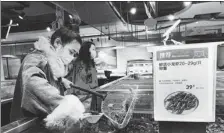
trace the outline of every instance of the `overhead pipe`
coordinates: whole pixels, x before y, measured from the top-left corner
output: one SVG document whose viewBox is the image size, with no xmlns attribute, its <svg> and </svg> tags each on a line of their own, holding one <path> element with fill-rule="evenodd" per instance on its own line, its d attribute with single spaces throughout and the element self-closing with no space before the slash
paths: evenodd
<svg viewBox="0 0 224 133">
<path fill-rule="evenodd" d="M 88 39 L 95 38 L 108 38 L 109 35 L 111 39 L 115 38 L 116 39 L 121 37 L 123 35 L 121 34 L 126 34 L 125 37 L 130 36 L 130 34 L 137 33 L 135 32 L 139 33 L 138 36 L 145 35 L 146 33 L 144 32 L 148 32 L 153 31 L 155 30 L 151 30 L 149 31 L 143 30 L 132 32 L 127 32 L 117 33 L 117 26 L 116 29 L 116 33 L 112 33 L 99 35 L 86 36 L 82 36 L 83 39 L 90 38 Z M 7 46 L 11 44 L 16 45 L 14 44 L 19 45 L 25 45 L 28 43 L 26 42 L 31 43 L 32 43 L 38 40 L 38 38 L 36 39 L 23 40 L 15 41 L 1 41 L 2 46 L 7 45 Z M 164 27 L 157 29 L 157 31 L 162 30 L 164 30 L 170 27 L 171 26 L 168 26 Z M 150 39 L 150 36 L 146 37 L 149 39 Z M 162 33 L 157 33 L 160 34 Z"/>
<path fill-rule="evenodd" d="M 105 33 L 102 35 L 85 36 L 81 37 L 83 38 L 93 38 L 102 37 L 106 37 L 110 36 L 110 37 L 115 39 L 115 40 L 120 37 L 124 34 L 126 34 L 125 37 L 130 36 L 135 33 L 135 34 L 139 34 L 137 35 L 139 36 L 147 34 L 144 32 L 156 31 L 165 30 L 162 32 L 157 34 L 159 34 L 164 33 L 166 29 L 171 27 L 173 25 L 169 25 L 167 26 L 161 27 L 156 30 L 147 30 L 149 31 L 143 30 L 129 32 L 125 32 L 117 33 L 117 29 L 116 28 L 116 33 L 112 33 L 106 34 Z M 192 22 L 196 21 L 196 19 L 181 19 L 182 20 L 181 24 L 184 25 L 191 23 L 194 23 Z M 184 22 L 184 20 L 188 21 L 186 22 Z M 214 21 L 216 20 L 212 20 L 210 21 Z M 203 20 L 205 19 L 200 19 Z M 150 39 L 150 36 L 149 37 Z"/>
<path fill-rule="evenodd" d="M 111 33 L 102 35 L 98 35 L 86 36 L 82 36 L 82 38 L 92 38 L 96 37 L 94 38 L 101 37 L 105 37 L 110 36 L 112 38 L 118 38 L 122 36 L 124 34 L 126 34 L 125 37 L 130 36 L 135 33 L 135 34 L 138 33 L 138 36 L 147 34 L 145 32 L 155 31 L 156 30 L 150 30 L 146 31 L 145 29 L 143 30 L 135 31 L 131 32 L 127 32 L 115 33 Z M 157 29 L 156 31 L 162 30 L 164 30 L 170 27 L 170 25 L 168 26 L 162 27 Z M 158 34 L 160 34 L 159 32 Z"/>
<path fill-rule="evenodd" d="M 90 38 L 88 39 L 95 38 L 108 38 L 109 35 L 112 38 L 110 39 L 116 38 L 116 39 L 121 37 L 122 34 L 127 34 L 126 37 L 131 35 L 128 34 L 132 34 L 135 32 L 121 32 L 123 33 L 112 33 L 100 35 L 86 36 L 82 36 L 82 38 Z M 15 44 L 18 45 L 25 45 L 31 43 L 32 43 L 38 40 L 38 38 L 34 39 L 25 40 L 13 41 L 1 41 L 2 46 L 8 46 L 12 44 L 15 45 Z M 146 33 L 144 32 L 148 32 L 152 31 L 155 32 L 155 30 L 145 31 L 147 30 L 142 30 L 138 31 L 134 31 L 139 33 L 138 36 L 145 35 Z M 156 35 L 161 34 L 165 32 L 165 29 L 169 28 L 170 26 L 171 25 L 167 26 L 157 29 L 157 31 L 164 30 L 164 31 L 160 33 L 159 33 Z M 187 23 L 184 22 L 184 25 L 186 25 L 188 23 L 192 23 L 193 21 L 189 22 L 185 22 Z M 218 21 L 216 20 L 209 20 L 212 21 Z M 183 21 L 181 23 L 183 26 Z M 116 28 L 116 32 L 117 32 L 117 26 Z M 149 38 L 146 40 L 150 39 L 150 35 Z M 157 37 L 153 37 L 151 38 L 155 38 Z M 149 35 L 149 34 L 150 33 L 146 34 Z"/>
<path fill-rule="evenodd" d="M 121 20 L 124 24 L 128 24 L 127 23 L 122 16 L 117 10 L 116 8 L 110 0 L 109 2 L 108 2 L 110 6 L 111 6 L 113 10 L 116 14 Z"/>
<path fill-rule="evenodd" d="M 125 37 L 132 37 L 130 36 L 134 33 L 138 33 L 138 36 L 146 35 L 145 31 L 146 32 L 151 32 L 150 31 L 154 32 L 153 31 L 155 32 L 155 30 L 147 30 L 149 31 L 144 30 L 140 30 L 140 31 L 127 32 L 117 33 L 104 34 L 103 36 L 99 35 L 87 36 L 82 37 L 85 38 L 91 38 L 104 37 L 106 38 L 107 36 L 111 36 L 110 37 L 115 39 L 115 40 L 119 38 L 124 34 L 126 34 Z M 161 27 L 156 30 L 157 31 L 161 31 L 158 33 L 152 35 L 157 35 L 165 33 L 165 30 L 171 27 L 173 25 L 169 25 L 167 26 Z M 182 26 L 185 26 L 187 24 L 192 23 L 196 20 L 195 19 L 191 19 L 191 21 L 183 22 L 183 21 L 181 22 Z M 149 39 L 152 38 L 158 38 L 156 37 L 157 36 L 153 37 L 147 36 L 149 37 L 145 37 Z M 149 33 L 147 33 L 148 36 Z M 213 21 L 215 20 L 210 20 Z"/>
<path fill-rule="evenodd" d="M 62 6 L 57 2 L 51 1 L 51 3 L 62 9 L 67 12 L 72 14 L 73 12 L 69 9 L 66 8 Z"/>
</svg>

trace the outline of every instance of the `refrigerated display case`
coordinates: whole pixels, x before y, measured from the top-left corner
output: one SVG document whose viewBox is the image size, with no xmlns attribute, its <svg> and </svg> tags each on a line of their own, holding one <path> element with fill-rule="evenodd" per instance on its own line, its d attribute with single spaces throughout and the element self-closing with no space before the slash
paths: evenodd
<svg viewBox="0 0 224 133">
<path fill-rule="evenodd" d="M 127 68 L 126 66 L 127 75 L 137 75 L 142 77 L 143 78 L 152 78 L 153 72 L 153 61 L 151 60 L 131 60 L 127 61 Z"/>
<path fill-rule="evenodd" d="M 98 122 L 94 124 L 90 123 L 85 123 L 85 125 L 80 129 L 79 133 L 106 133 L 111 132 L 116 133 L 114 132 L 124 133 L 128 132 L 137 133 L 158 133 L 159 126 L 158 122 L 154 121 L 153 114 L 154 114 L 153 95 L 154 90 L 153 89 L 153 78 L 143 79 L 135 79 L 130 76 L 127 76 L 112 82 L 104 85 L 100 87 L 97 91 L 101 93 L 114 93 L 114 99 L 118 99 L 116 95 L 124 94 L 128 92 L 130 87 L 138 86 L 137 92 L 137 98 L 133 112 L 132 117 L 126 127 L 122 129 L 118 130 L 113 126 L 107 118 L 103 116 Z M 6 132 L 10 130 L 10 132 L 27 133 L 48 133 L 50 132 L 41 125 L 41 121 L 36 118 L 28 118 L 23 120 L 8 124 L 2 128 L 2 132 Z M 222 127 L 222 121 L 224 124 L 223 116 L 224 112 L 223 107 L 224 107 L 223 100 L 223 94 L 224 90 L 222 85 L 224 74 L 217 74 L 218 79 L 217 80 L 216 111 L 217 121 L 214 123 L 207 123 L 207 129 L 208 133 L 214 133 L 210 131 L 217 130 L 221 131 L 221 127 L 219 128 L 220 124 Z M 216 125 L 216 127 L 213 126 Z"/>
</svg>

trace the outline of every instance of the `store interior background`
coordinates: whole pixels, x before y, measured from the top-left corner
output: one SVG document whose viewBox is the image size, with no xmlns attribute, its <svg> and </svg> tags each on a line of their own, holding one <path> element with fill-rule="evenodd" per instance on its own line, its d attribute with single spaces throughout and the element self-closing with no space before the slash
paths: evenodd
<svg viewBox="0 0 224 133">
<path fill-rule="evenodd" d="M 72 8 L 76 10 L 82 19 L 82 23 L 80 27 L 80 33 L 84 41 L 93 41 L 96 45 L 98 50 L 106 49 L 109 50 L 116 49 L 116 68 L 111 69 L 113 72 L 121 75 L 125 74 L 127 61 L 141 59 L 150 60 L 152 57 L 152 46 L 161 45 L 163 44 L 161 40 L 163 39 L 161 36 L 173 22 L 179 18 L 183 18 L 181 24 L 173 32 L 172 39 L 188 44 L 193 43 L 219 41 L 223 40 L 224 24 L 223 20 L 224 16 L 223 9 L 224 11 L 224 2 L 194 2 L 190 3 L 178 2 L 157 2 L 157 8 L 152 8 L 155 3 L 151 2 L 93 2 L 57 2 L 55 3 L 68 10 L 64 12 L 64 19 L 65 23 L 70 20 L 70 15 L 72 12 Z M 51 23 L 56 20 L 55 13 L 56 8 L 53 2 L 2 2 L 2 22 L 6 24 L 10 17 L 13 19 L 13 23 L 19 24 L 19 26 L 12 26 L 9 35 L 7 39 L 1 40 L 2 44 L 3 65 L 4 71 L 6 68 L 6 59 L 13 55 L 20 58 L 18 59 L 9 59 L 8 65 L 9 65 L 10 76 L 14 77 L 18 70 L 20 63 L 18 60 L 24 57 L 29 52 L 33 50 L 33 44 L 37 39 L 38 36 L 43 36 L 48 37 L 52 34 L 51 27 Z M 157 20 L 157 25 L 153 25 L 154 21 L 150 20 L 150 15 Z M 134 7 L 136 7 L 136 13 L 131 15 L 130 9 Z M 175 16 L 174 20 L 170 20 L 170 13 Z M 206 10 L 209 5 L 210 9 Z M 147 5 L 147 9 L 143 6 Z M 5 70 L 5 75 L 8 75 Z M 153 9 L 158 11 L 152 11 Z M 22 16 L 22 20 L 19 16 Z M 109 59 L 103 59 L 107 61 Z"/>
<path fill-rule="evenodd" d="M 210 42 L 224 41 L 224 2 L 193 2 L 189 3 L 179 2 L 125 2 L 1 2 L 2 12 L 2 25 L 7 25 L 10 19 L 13 19 L 13 24 L 18 24 L 18 26 L 12 26 L 7 39 L 1 39 L 1 52 L 2 56 L 1 61 L 1 82 L 1 88 L 7 87 L 7 89 L 1 89 L 1 95 L 13 95 L 15 80 L 22 60 L 26 54 L 34 50 L 33 45 L 38 38 L 38 36 L 43 36 L 48 37 L 53 33 L 51 24 L 56 20 L 55 13 L 57 5 L 65 9 L 64 16 L 65 23 L 71 20 L 70 15 L 73 11 L 72 9 L 76 10 L 82 20 L 80 27 L 80 34 L 84 41 L 93 41 L 96 45 L 97 51 L 114 50 L 116 51 L 116 68 L 105 68 L 105 70 L 112 70 L 112 75 L 121 77 L 126 75 L 127 60 L 151 60 L 153 46 L 158 46 L 163 45 L 162 40 L 163 40 L 162 35 L 178 18 L 183 18 L 181 24 L 173 31 L 171 35 L 174 40 L 187 44 L 195 43 Z M 224 47 L 220 47 L 218 50 L 218 66 L 224 66 Z M 99 78 L 105 78 L 103 69 L 98 70 Z M 130 9 L 136 6 L 136 13 L 134 14 L 130 13 Z M 110 63 L 109 59 L 104 58 L 105 62 Z M 169 40 L 168 44 L 173 44 Z M 169 15 L 173 13 L 173 17 Z"/>
</svg>

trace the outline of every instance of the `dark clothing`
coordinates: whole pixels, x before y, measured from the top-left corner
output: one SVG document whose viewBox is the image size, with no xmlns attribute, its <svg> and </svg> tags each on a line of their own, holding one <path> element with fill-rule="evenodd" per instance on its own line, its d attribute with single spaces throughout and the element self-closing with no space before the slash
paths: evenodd
<svg viewBox="0 0 224 133">
<path fill-rule="evenodd" d="M 73 62 L 72 71 L 68 76 L 69 80 L 71 80 L 75 85 L 80 87 L 82 88 L 89 89 L 93 89 L 97 87 L 98 87 L 97 72 L 95 67 L 90 67 L 88 70 L 85 64 L 79 59 L 77 59 L 77 60 Z M 79 91 L 80 90 L 74 90 L 75 93 L 87 94 L 87 93 Z"/>
<path fill-rule="evenodd" d="M 14 95 L 13 101 L 11 109 L 10 120 L 12 121 L 19 120 L 20 118 L 33 116 L 44 117 L 45 117 L 53 111 L 59 104 L 59 103 L 63 98 L 63 91 L 65 90 L 60 90 L 60 84 L 59 82 L 54 80 L 53 75 L 51 71 L 46 57 L 44 53 L 37 50 L 36 50 L 25 57 L 22 64 L 17 78 Z"/>
<path fill-rule="evenodd" d="M 90 89 L 94 89 L 99 86 L 98 85 L 97 73 L 96 68 L 92 66 L 89 68 L 79 59 L 78 59 L 74 62 L 73 63 L 73 71 L 71 77 L 71 81 L 77 86 L 82 87 L 80 88 Z M 97 100 L 96 96 L 92 96 L 91 109 L 95 110 L 96 106 L 96 102 Z M 89 95 L 89 94 L 82 91 L 77 90 L 73 90 L 73 94 L 74 93 L 77 95 Z"/>
</svg>

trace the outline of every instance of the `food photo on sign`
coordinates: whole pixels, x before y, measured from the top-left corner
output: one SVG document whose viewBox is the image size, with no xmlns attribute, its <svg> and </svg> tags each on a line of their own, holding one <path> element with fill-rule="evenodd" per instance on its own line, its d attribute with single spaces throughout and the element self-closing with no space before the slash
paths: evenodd
<svg viewBox="0 0 224 133">
<path fill-rule="evenodd" d="M 187 114 L 192 112 L 198 107 L 199 103 L 199 101 L 196 96 L 188 92 L 180 91 L 178 92 L 176 92 L 172 93 L 166 97 L 164 101 L 164 105 L 167 110 L 173 114 L 182 115 Z"/>
</svg>

